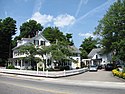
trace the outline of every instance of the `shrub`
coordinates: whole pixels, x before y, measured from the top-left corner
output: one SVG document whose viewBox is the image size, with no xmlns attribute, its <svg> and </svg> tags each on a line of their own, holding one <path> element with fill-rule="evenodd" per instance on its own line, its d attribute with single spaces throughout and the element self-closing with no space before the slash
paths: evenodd
<svg viewBox="0 0 125 94">
<path fill-rule="evenodd" d="M 68 66 L 58 66 L 54 68 L 54 70 L 61 71 L 66 70 L 70 70 L 70 67 Z"/>
<path fill-rule="evenodd" d="M 121 78 L 125 78 L 125 73 L 118 71 L 118 69 L 113 69 L 115 70 L 112 70 L 113 75 L 116 76 L 120 77 Z"/>
<path fill-rule="evenodd" d="M 122 75 L 125 80 L 125 73 L 122 74 L 124 75 Z"/>
<path fill-rule="evenodd" d="M 122 72 L 118 72 L 118 77 L 122 78 L 123 77 L 123 73 Z"/>
<path fill-rule="evenodd" d="M 10 65 L 6 67 L 8 68 L 6 69 L 14 69 L 16 68 L 12 65 Z"/>
<path fill-rule="evenodd" d="M 125 73 L 125 66 L 123 69 L 123 73 Z"/>
<path fill-rule="evenodd" d="M 79 67 L 76 67 L 76 69 L 79 69 Z"/>
</svg>

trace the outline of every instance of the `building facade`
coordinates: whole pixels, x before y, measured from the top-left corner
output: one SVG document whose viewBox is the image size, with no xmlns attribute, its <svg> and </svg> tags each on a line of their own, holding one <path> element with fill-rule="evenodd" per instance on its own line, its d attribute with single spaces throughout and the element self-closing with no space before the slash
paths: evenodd
<svg viewBox="0 0 125 94">
<path fill-rule="evenodd" d="M 111 62 L 112 58 L 112 54 L 111 53 L 105 54 L 103 52 L 102 48 L 94 48 L 96 49 L 92 49 L 90 53 L 88 55 L 88 59 L 83 59 L 82 62 L 83 62 L 87 65 L 104 65 L 110 62 Z"/>
<path fill-rule="evenodd" d="M 20 47 L 23 45 L 27 45 L 32 44 L 38 47 L 43 46 L 51 46 L 50 42 L 41 34 L 36 35 L 35 37 L 29 38 L 22 38 L 22 39 L 17 41 L 17 46 L 11 50 L 13 50 L 13 58 L 11 59 L 10 60 L 14 66 L 15 68 L 22 69 L 31 69 L 32 67 L 32 63 L 22 59 L 23 58 L 27 58 L 27 55 L 23 53 L 20 53 L 18 49 Z M 70 57 L 78 62 L 79 63 L 74 63 L 73 61 L 71 62 L 62 62 L 60 66 L 68 66 L 72 69 L 73 69 L 77 67 L 81 68 L 79 67 L 81 67 L 80 62 L 81 62 L 80 55 L 80 51 L 74 46 L 72 46 L 73 50 L 73 54 L 74 52 L 73 56 Z M 55 60 L 53 60 L 53 62 L 50 60 L 51 56 L 50 54 L 45 54 L 47 55 L 41 55 L 43 56 L 37 55 L 34 56 L 41 58 L 40 59 L 45 61 L 46 62 L 45 65 L 46 68 L 55 68 L 53 67 L 58 66 L 58 63 L 57 65 Z M 36 64 L 35 65 L 36 67 Z"/>
</svg>

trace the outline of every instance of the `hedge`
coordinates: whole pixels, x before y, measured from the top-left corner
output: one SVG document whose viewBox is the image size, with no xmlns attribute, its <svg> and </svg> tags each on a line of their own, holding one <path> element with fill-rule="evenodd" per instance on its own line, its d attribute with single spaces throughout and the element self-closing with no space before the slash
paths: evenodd
<svg viewBox="0 0 125 94">
<path fill-rule="evenodd" d="M 112 70 L 113 75 L 118 77 L 123 78 L 125 79 L 125 72 L 121 72 L 117 70 L 119 69 L 116 69 Z"/>
</svg>

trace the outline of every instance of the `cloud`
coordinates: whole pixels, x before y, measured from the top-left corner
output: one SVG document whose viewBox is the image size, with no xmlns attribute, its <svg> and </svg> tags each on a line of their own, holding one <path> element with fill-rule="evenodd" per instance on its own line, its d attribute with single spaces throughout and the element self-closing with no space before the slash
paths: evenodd
<svg viewBox="0 0 125 94">
<path fill-rule="evenodd" d="M 83 4 L 86 5 L 88 2 L 88 0 L 80 0 L 80 2 L 79 2 L 77 10 L 75 14 L 75 17 L 77 17 Z"/>
<path fill-rule="evenodd" d="M 50 26 L 50 24 L 53 24 L 58 27 L 62 27 L 62 28 L 66 26 L 69 26 L 75 23 L 75 17 L 74 17 L 70 15 L 66 14 L 62 15 L 64 14 L 58 16 L 54 18 L 52 15 L 48 15 L 44 14 L 43 15 L 39 12 L 35 12 L 30 19 L 33 20 L 37 21 L 39 23 L 44 26 L 45 25 L 49 26 L 48 25 Z"/>
<path fill-rule="evenodd" d="M 36 12 L 36 14 L 35 12 L 31 18 L 31 20 L 35 20 L 36 21 L 42 25 L 45 25 L 53 20 L 53 16 L 44 14 L 45 15 L 40 14 L 40 12 Z"/>
<path fill-rule="evenodd" d="M 91 37 L 95 38 L 97 36 L 95 36 L 91 33 L 79 33 L 78 35 L 82 37 L 89 38 L 87 37 Z"/>
<path fill-rule="evenodd" d="M 41 8 L 43 3 L 44 3 L 44 0 L 35 0 L 35 5 L 33 11 L 33 15 L 35 12 L 39 12 Z"/>
<path fill-rule="evenodd" d="M 75 17 L 77 17 L 77 15 L 78 15 L 83 2 L 83 0 L 79 0 L 81 1 L 79 2 L 77 10 L 75 14 Z"/>
<path fill-rule="evenodd" d="M 106 9 L 115 1 L 113 0 L 108 0 L 108 1 L 101 5 L 93 9 L 84 15 L 77 19 L 77 23 L 78 22 L 82 20 L 86 17 L 90 15 L 92 15 L 98 12 L 98 11 L 102 11 L 102 9 Z"/>
<path fill-rule="evenodd" d="M 75 17 L 67 14 L 63 14 L 65 15 L 60 15 L 55 18 L 54 19 L 54 25 L 58 27 L 62 27 L 72 25 L 75 23 Z"/>
</svg>

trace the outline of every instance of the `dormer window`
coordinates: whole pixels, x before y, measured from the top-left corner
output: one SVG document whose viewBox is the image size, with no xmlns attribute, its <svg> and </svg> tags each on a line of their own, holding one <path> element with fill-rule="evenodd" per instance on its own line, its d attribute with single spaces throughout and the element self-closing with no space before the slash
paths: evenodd
<svg viewBox="0 0 125 94">
<path fill-rule="evenodd" d="M 98 59 L 98 55 L 96 55 L 96 59 Z"/>
<path fill-rule="evenodd" d="M 39 45 L 39 40 L 34 40 L 34 45 L 38 45 L 37 46 Z"/>
<path fill-rule="evenodd" d="M 39 44 L 44 46 L 45 45 L 45 41 L 41 41 L 41 44 Z"/>
</svg>

